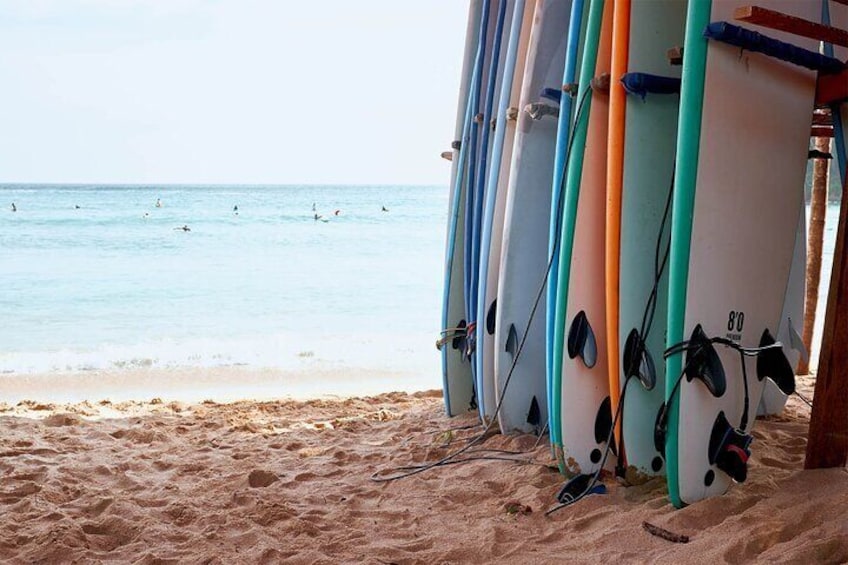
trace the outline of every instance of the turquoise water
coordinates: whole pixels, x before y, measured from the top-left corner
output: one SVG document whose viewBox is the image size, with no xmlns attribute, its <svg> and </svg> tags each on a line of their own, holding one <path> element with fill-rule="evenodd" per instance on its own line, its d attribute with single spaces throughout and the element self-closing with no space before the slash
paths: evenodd
<svg viewBox="0 0 848 565">
<path fill-rule="evenodd" d="M 0 340 L 0 373 L 21 373 L 148 367 L 217 366 L 286 367 L 304 359 L 432 375 L 434 388 L 440 384 L 438 357 L 434 344 L 439 322 L 447 199 L 445 186 L 162 186 L 0 185 L 0 247 L 3 251 Z M 322 220 L 314 220 L 313 203 Z M 191 231 L 175 229 L 186 224 Z"/>
<path fill-rule="evenodd" d="M 160 368 L 243 366 L 261 368 L 354 368 L 395 372 L 402 377 L 422 379 L 433 389 L 441 386 L 439 358 L 434 346 L 440 322 L 447 188 L 434 186 L 164 186 L 0 185 L 0 247 L 2 254 L 0 305 L 0 374 Z M 839 206 L 828 206 L 816 340 L 820 340 Z M 323 221 L 314 221 L 313 202 Z M 173 229 L 188 224 L 190 232 Z"/>
</svg>

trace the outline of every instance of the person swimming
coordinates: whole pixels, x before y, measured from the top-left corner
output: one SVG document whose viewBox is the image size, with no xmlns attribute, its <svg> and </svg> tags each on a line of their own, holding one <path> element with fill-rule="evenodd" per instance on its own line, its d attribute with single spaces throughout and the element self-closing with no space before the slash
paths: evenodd
<svg viewBox="0 0 848 565">
<path fill-rule="evenodd" d="M 184 226 L 172 228 L 175 230 L 181 230 L 185 232 L 189 232 L 192 230 L 186 225 L 182 225 Z"/>
</svg>

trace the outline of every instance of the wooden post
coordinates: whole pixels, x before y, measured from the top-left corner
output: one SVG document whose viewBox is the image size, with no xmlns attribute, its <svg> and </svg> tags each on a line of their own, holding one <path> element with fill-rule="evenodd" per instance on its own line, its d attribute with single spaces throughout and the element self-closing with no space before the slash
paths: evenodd
<svg viewBox="0 0 848 565">
<path fill-rule="evenodd" d="M 828 174 L 830 159 L 816 158 L 813 162 L 813 167 L 810 221 L 808 230 L 806 276 L 805 316 L 803 327 L 803 341 L 807 352 L 812 352 L 812 341 L 815 322 L 821 271 L 822 251 L 827 203 Z M 830 153 L 830 138 L 816 137 L 814 141 L 814 148 L 823 153 Z M 798 374 L 805 375 L 809 373 L 809 364 L 808 360 L 801 359 L 798 366 Z"/>
<path fill-rule="evenodd" d="M 848 461 L 848 367 L 848 249 L 846 239 L 848 235 L 848 180 L 843 179 L 842 198 L 834 257 L 822 343 L 815 389 L 814 403 L 811 417 L 805 464 L 806 469 L 833 467 L 844 467 Z"/>
</svg>

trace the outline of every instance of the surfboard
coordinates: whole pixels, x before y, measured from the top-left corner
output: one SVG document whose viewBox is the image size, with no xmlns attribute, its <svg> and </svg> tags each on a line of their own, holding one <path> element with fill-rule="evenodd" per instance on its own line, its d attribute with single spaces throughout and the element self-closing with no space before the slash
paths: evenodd
<svg viewBox="0 0 848 565">
<path fill-rule="evenodd" d="M 704 37 L 710 22 L 730 22 L 745 30 L 746 25 L 732 20 L 737 0 L 692 1 L 688 6 L 672 217 L 667 344 L 671 348 L 687 340 L 680 352 L 666 357 L 666 402 L 669 408 L 664 440 L 670 500 L 677 508 L 726 491 L 733 479 L 744 480 L 751 428 L 763 388 L 762 371 L 777 376 L 775 368 L 757 364 L 775 353 L 742 359 L 737 349 L 709 341 L 717 337 L 737 346 L 755 348 L 770 341 L 779 332 L 801 208 L 815 86 L 814 71 Z M 817 20 L 821 4 L 802 0 L 763 0 L 757 4 L 809 20 Z M 773 30 L 757 30 L 770 37 L 816 52 L 816 42 Z"/>
<path fill-rule="evenodd" d="M 503 78 L 494 122 L 495 128 L 486 188 L 480 247 L 480 266 L 477 319 L 479 323 L 475 353 L 478 405 L 484 421 L 494 416 L 497 407 L 494 374 L 494 325 L 502 236 L 508 177 L 517 120 L 509 115 L 517 110 L 536 0 L 515 0 L 511 19 L 509 43 L 504 58 Z"/>
<path fill-rule="evenodd" d="M 468 149 L 473 108 L 474 104 L 472 93 L 479 88 L 482 60 L 479 56 L 481 36 L 487 22 L 488 0 L 473 0 L 469 5 L 469 11 L 455 131 L 455 141 L 452 146 L 451 184 L 450 189 L 448 223 L 446 242 L 442 316 L 442 330 L 439 342 L 441 354 L 444 399 L 447 416 L 451 416 L 465 412 L 473 405 L 474 397 L 471 369 L 465 355 L 465 330 L 467 323 L 465 313 L 464 270 L 464 244 Z"/>
<path fill-rule="evenodd" d="M 466 267 L 465 274 L 466 314 L 468 322 L 468 353 L 471 361 L 472 373 L 475 383 L 476 404 L 482 418 L 483 415 L 480 380 L 476 372 L 475 356 L 476 344 L 479 333 L 477 326 L 479 262 L 481 229 L 489 157 L 491 146 L 491 131 L 490 122 L 494 111 L 502 68 L 501 61 L 501 48 L 507 17 L 511 18 L 512 12 L 506 8 L 512 5 L 512 0 L 499 0 L 494 14 L 495 18 L 491 33 L 487 40 L 488 47 L 484 65 L 486 70 L 483 93 L 472 128 L 477 130 L 480 142 L 476 146 L 475 169 L 468 193 L 466 216 Z"/>
<path fill-rule="evenodd" d="M 613 3 L 600 0 L 592 0 L 589 8 L 575 113 L 573 145 L 568 160 L 560 248 L 554 346 L 554 393 L 560 396 L 560 429 L 561 447 L 555 446 L 555 453 L 560 469 L 567 474 L 591 473 L 599 467 L 606 447 L 611 421 L 606 333 L 604 283 L 604 256 L 607 134 L 609 107 L 609 93 L 592 88 L 593 78 L 610 73 Z"/>
<path fill-rule="evenodd" d="M 802 214 L 800 219 L 786 302 L 782 319 L 791 321 L 782 325 L 778 340 L 789 346 L 785 351 L 792 366 L 796 368 L 802 355 L 809 356 L 811 351 L 806 351 L 799 335 L 803 327 L 805 312 L 804 303 L 805 299 L 807 234 L 806 215 Z M 843 104 L 833 109 L 834 121 L 834 142 L 832 152 L 836 156 L 832 173 L 839 174 L 842 166 L 844 180 L 844 156 L 840 163 L 839 155 L 845 155 L 844 146 L 844 130 L 848 125 L 848 104 Z M 772 381 L 767 379 L 757 415 L 773 415 L 782 412 L 788 397 L 780 391 Z M 835 26 L 840 29 L 848 29 L 848 7 L 829 0 L 822 0 L 822 23 Z M 833 46 L 825 43 L 823 54 L 844 61 L 848 60 L 848 48 Z"/>
<path fill-rule="evenodd" d="M 491 172 L 494 156 L 492 152 L 495 148 L 495 121 L 499 105 L 506 61 L 505 53 L 510 32 L 515 0 L 503 0 L 499 7 L 495 41 L 491 61 L 489 89 L 485 111 L 483 115 L 485 126 L 482 133 L 482 150 L 476 188 L 474 222 L 471 235 L 475 254 L 472 258 L 472 262 L 475 267 L 471 280 L 467 281 L 471 289 L 471 297 L 470 306 L 475 310 L 467 314 L 474 328 L 471 338 L 470 354 L 474 376 L 478 410 L 483 423 L 488 422 L 485 410 L 483 375 L 477 371 L 478 357 L 477 348 L 483 334 L 483 327 L 477 324 L 480 307 L 480 267 L 482 256 L 482 238 L 484 226 L 488 182 Z"/>
<path fill-rule="evenodd" d="M 808 355 L 804 348 L 801 332 L 803 331 L 806 282 L 807 235 L 806 212 L 803 207 L 798 220 L 795 244 L 783 311 L 780 318 L 781 324 L 777 337 L 778 341 L 785 345 L 783 350 L 793 370 L 796 371 L 802 355 Z M 775 415 L 782 412 L 788 399 L 787 395 L 783 393 L 773 381 L 767 379 L 764 383 L 764 387 L 757 415 Z"/>
<path fill-rule="evenodd" d="M 573 113 L 573 98 L 576 75 L 579 66 L 583 35 L 589 2 L 584 0 L 574 0 L 572 4 L 562 82 L 563 90 L 557 127 L 557 136 L 552 184 L 551 211 L 549 238 L 549 252 L 551 267 L 548 276 L 546 303 L 546 383 L 549 411 L 549 434 L 552 450 L 556 451 L 555 446 L 561 445 L 560 436 L 560 414 L 559 397 L 553 394 L 554 386 L 554 347 L 553 347 L 556 300 L 558 284 L 558 268 L 560 248 L 559 237 L 562 219 L 563 193 L 565 182 L 565 169 L 571 137 Z"/>
<path fill-rule="evenodd" d="M 540 431 L 548 421 L 545 376 L 545 324 L 543 292 L 548 264 L 547 241 L 559 95 L 552 100 L 544 96 L 548 88 L 559 94 L 571 2 L 559 0 L 539 0 L 536 5 L 519 105 L 519 114 L 508 187 L 500 265 L 495 332 L 496 353 L 495 366 L 497 400 L 502 406 L 497 418 L 503 433 Z"/>
<path fill-rule="evenodd" d="M 663 358 L 667 309 L 668 274 L 664 259 L 670 236 L 670 218 L 667 213 L 671 197 L 679 104 L 680 66 L 670 66 L 665 54 L 670 47 L 683 45 L 687 3 L 679 0 L 655 0 L 648 2 L 617 0 L 615 5 L 612 58 L 612 76 L 619 79 L 611 82 L 607 177 L 606 240 L 606 299 L 608 356 L 612 410 L 619 404 L 618 391 L 622 391 L 619 437 L 621 464 L 629 484 L 643 482 L 646 477 L 663 474 L 665 470 L 662 449 L 655 446 L 653 430 L 657 415 L 664 401 L 665 377 Z"/>
</svg>

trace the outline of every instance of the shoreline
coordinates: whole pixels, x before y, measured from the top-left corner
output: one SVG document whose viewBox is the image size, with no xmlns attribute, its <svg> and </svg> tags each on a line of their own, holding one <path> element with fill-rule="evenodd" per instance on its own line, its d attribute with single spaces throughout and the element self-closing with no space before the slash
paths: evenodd
<svg viewBox="0 0 848 565">
<path fill-rule="evenodd" d="M 284 399 L 305 400 L 317 398 L 340 399 L 361 396 L 373 396 L 390 390 L 411 393 L 440 388 L 441 380 L 415 371 L 365 368 L 346 368 L 306 363 L 300 368 L 276 368 L 240 366 L 206 367 L 146 368 L 37 373 L 0 373 L 0 403 L 17 403 L 25 400 L 56 403 L 95 402 L 103 400 L 118 402 L 157 398 L 172 401 L 199 403 L 209 400 L 220 403 L 246 400 L 261 401 Z"/>
</svg>

